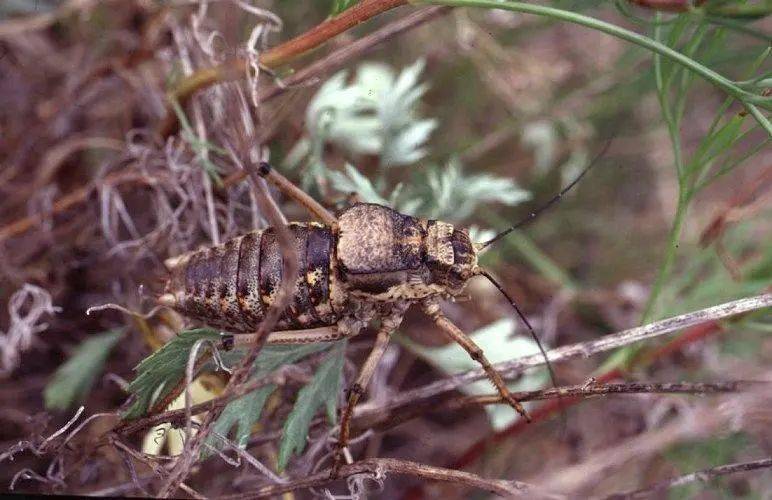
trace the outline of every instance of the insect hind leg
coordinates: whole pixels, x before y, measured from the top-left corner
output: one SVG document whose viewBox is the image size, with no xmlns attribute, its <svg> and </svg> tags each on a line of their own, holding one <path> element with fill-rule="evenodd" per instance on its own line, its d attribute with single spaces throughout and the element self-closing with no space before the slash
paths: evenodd
<svg viewBox="0 0 772 500">
<path fill-rule="evenodd" d="M 457 343 L 469 353 L 470 357 L 480 364 L 488 377 L 499 393 L 502 398 L 506 402 L 528 421 L 530 421 L 530 417 L 527 413 L 522 405 L 511 393 L 507 387 L 500 373 L 495 370 L 479 346 L 466 334 L 446 317 L 439 308 L 439 304 L 435 301 L 427 301 L 422 304 L 423 310 L 434 322 L 449 338 Z"/>
<path fill-rule="evenodd" d="M 378 332 L 374 346 L 364 363 L 356 380 L 349 388 L 347 392 L 347 404 L 341 415 L 340 431 L 333 464 L 331 471 L 331 477 L 336 478 L 343 462 L 344 450 L 348 445 L 350 437 L 350 427 L 353 411 L 360 398 L 364 394 L 375 371 L 388 346 L 392 334 L 400 324 L 402 319 L 401 315 L 384 319 L 383 323 Z"/>
</svg>

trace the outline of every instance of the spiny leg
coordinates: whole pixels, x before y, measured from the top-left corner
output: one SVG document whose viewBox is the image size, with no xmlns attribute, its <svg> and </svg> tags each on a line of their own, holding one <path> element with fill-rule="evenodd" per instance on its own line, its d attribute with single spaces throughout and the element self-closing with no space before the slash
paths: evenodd
<svg viewBox="0 0 772 500">
<path fill-rule="evenodd" d="M 313 215 L 321 220 L 325 225 L 332 226 L 338 223 L 336 217 L 310 196 L 295 185 L 285 177 L 276 171 L 266 162 L 261 162 L 258 171 L 259 175 L 278 188 L 283 193 L 288 196 L 307 209 Z"/>
<path fill-rule="evenodd" d="M 354 409 L 360 398 L 365 391 L 389 343 L 391 335 L 400 324 L 402 317 L 385 319 L 378 332 L 374 346 L 361 368 L 357 379 L 348 390 L 347 403 L 341 416 L 339 436 L 330 477 L 337 477 L 339 469 L 343 462 L 343 453 L 348 444 L 350 436 L 350 425 Z"/>
<path fill-rule="evenodd" d="M 529 422 L 530 418 L 524 408 L 511 394 L 499 372 L 494 369 L 479 346 L 459 328 L 446 317 L 441 311 L 438 303 L 433 301 L 429 301 L 422 304 L 423 310 L 448 337 L 457 343 L 467 351 L 472 359 L 476 361 L 480 364 L 490 380 L 504 400 L 521 415 Z"/>
</svg>

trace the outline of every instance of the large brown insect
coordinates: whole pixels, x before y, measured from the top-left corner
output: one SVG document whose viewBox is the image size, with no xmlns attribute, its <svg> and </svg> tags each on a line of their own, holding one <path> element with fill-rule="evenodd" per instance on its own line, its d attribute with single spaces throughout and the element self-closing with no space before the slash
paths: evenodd
<svg viewBox="0 0 772 500">
<path fill-rule="evenodd" d="M 555 202 L 577 183 L 589 168 L 549 202 L 517 224 L 484 243 L 472 243 L 468 231 L 444 222 L 407 216 L 382 205 L 357 203 L 335 216 L 267 164 L 261 163 L 259 173 L 286 195 L 297 201 L 322 222 L 289 223 L 299 262 L 295 294 L 266 341 L 271 344 L 291 344 L 330 341 L 355 336 L 373 320 L 380 320 L 376 341 L 349 393 L 347 405 L 342 414 L 338 450 L 347 446 L 352 412 L 387 347 L 390 337 L 400 324 L 407 309 L 414 304 L 419 306 L 450 339 L 458 343 L 480 364 L 503 399 L 524 417 L 528 416 L 521 404 L 512 396 L 500 374 L 494 369 L 480 348 L 443 314 L 439 306 L 440 301 L 461 295 L 468 281 L 476 276 L 485 276 L 503 293 L 533 334 L 533 329 L 503 288 L 478 265 L 478 255 L 485 248 L 536 216 Z M 237 237 L 221 245 L 190 252 L 166 261 L 170 276 L 159 302 L 191 318 L 235 334 L 255 332 L 282 284 L 282 252 L 274 228 L 270 228 Z"/>
</svg>

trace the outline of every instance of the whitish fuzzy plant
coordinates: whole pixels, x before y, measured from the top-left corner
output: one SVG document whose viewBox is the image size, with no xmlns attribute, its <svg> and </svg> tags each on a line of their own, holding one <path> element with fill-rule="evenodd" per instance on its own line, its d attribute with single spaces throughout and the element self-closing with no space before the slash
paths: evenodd
<svg viewBox="0 0 772 500">
<path fill-rule="evenodd" d="M 380 156 L 382 166 L 396 166 L 414 163 L 427 155 L 425 144 L 437 124 L 435 119 L 419 119 L 416 107 L 429 86 L 418 81 L 425 64 L 420 60 L 396 74 L 387 64 L 367 63 L 360 66 L 351 82 L 347 84 L 348 72 L 343 71 L 336 74 L 323 84 L 308 106 L 306 113 L 306 127 L 313 143 L 331 142 L 357 155 L 365 154 Z"/>
<path fill-rule="evenodd" d="M 387 169 L 412 165 L 428 156 L 427 142 L 438 123 L 432 118 L 420 118 L 418 110 L 428 86 L 419 79 L 425 64 L 420 60 L 398 73 L 384 64 L 366 63 L 360 66 L 350 82 L 348 72 L 339 72 L 324 83 L 309 104 L 306 113 L 307 136 L 298 143 L 288 157 L 288 166 L 295 166 L 305 161 L 310 176 L 304 176 L 307 188 L 324 178 L 339 193 L 355 193 L 364 201 L 392 206 L 404 213 L 458 221 L 469 217 L 480 203 L 499 203 L 515 205 L 529 199 L 529 194 L 517 186 L 511 179 L 484 174 L 466 175 L 459 159 L 453 157 L 443 165 L 417 166 L 411 183 L 390 185 L 385 176 Z M 352 158 L 364 155 L 377 156 L 379 168 L 374 176 L 366 176 L 349 162 L 339 171 L 326 164 L 322 152 L 326 144 L 333 144 Z"/>
</svg>

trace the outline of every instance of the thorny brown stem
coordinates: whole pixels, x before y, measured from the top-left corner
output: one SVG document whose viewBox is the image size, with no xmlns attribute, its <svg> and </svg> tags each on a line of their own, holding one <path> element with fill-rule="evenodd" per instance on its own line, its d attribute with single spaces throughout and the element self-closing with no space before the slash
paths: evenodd
<svg viewBox="0 0 772 500">
<path fill-rule="evenodd" d="M 579 357 L 587 357 L 627 345 L 678 331 L 693 326 L 772 306 L 772 294 L 768 293 L 734 301 L 673 317 L 599 338 L 595 340 L 564 346 L 547 352 L 547 359 L 551 364 Z M 420 404 L 427 400 L 465 385 L 486 378 L 482 369 L 475 369 L 427 385 L 398 394 L 385 406 L 368 403 L 356 408 L 355 417 L 361 417 L 379 412 L 389 412 L 405 406 Z M 546 360 L 539 354 L 494 364 L 494 368 L 507 378 L 511 378 L 522 373 L 527 369 L 542 365 Z"/>
<path fill-rule="evenodd" d="M 267 339 L 268 335 L 289 303 L 295 291 L 298 268 L 298 258 L 289 229 L 283 224 L 280 214 L 269 209 L 264 214 L 276 232 L 282 253 L 282 280 L 275 300 L 270 306 L 256 333 L 258 339 L 233 373 L 223 392 L 223 396 L 229 396 L 248 380 L 252 367 Z M 209 432 L 212 424 L 217 420 L 225 407 L 226 402 L 222 401 L 213 407 L 205 416 L 195 436 L 185 443 L 185 449 L 158 493 L 158 497 L 168 497 L 173 495 L 190 472 L 191 468 L 198 459 L 201 447 Z M 246 166 L 254 182 L 258 197 L 270 196 L 258 181 L 260 178 L 253 163 L 248 162 Z M 271 203 L 264 203 L 264 207 L 273 207 Z M 185 410 L 190 413 L 190 407 Z"/>
<path fill-rule="evenodd" d="M 344 478 L 361 474 L 367 474 L 378 480 L 388 473 L 410 475 L 429 480 L 441 481 L 461 484 L 493 493 L 504 497 L 527 496 L 539 498 L 555 498 L 526 483 L 496 479 L 487 479 L 471 473 L 431 466 L 405 460 L 386 458 L 372 458 L 341 466 L 337 479 Z M 264 486 L 256 490 L 235 495 L 219 497 L 224 500 L 235 500 L 272 497 L 285 493 L 302 489 L 322 486 L 333 483 L 336 479 L 331 479 L 329 469 L 308 477 L 282 484 Z"/>
<path fill-rule="evenodd" d="M 761 459 L 747 462 L 728 464 L 706 469 L 661 481 L 650 487 L 633 491 L 624 492 L 613 494 L 607 497 L 606 500 L 629 500 L 651 498 L 664 496 L 669 489 L 698 481 L 704 483 L 725 475 L 747 472 L 762 469 L 772 468 L 772 457 L 768 457 Z"/>
</svg>

